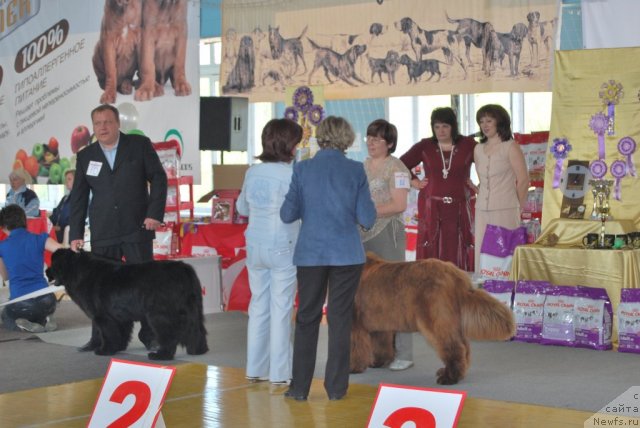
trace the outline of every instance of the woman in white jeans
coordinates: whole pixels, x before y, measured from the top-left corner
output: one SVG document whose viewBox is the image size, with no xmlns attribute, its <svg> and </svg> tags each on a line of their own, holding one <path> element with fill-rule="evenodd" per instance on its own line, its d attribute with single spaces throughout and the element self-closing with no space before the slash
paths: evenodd
<svg viewBox="0 0 640 428">
<path fill-rule="evenodd" d="M 255 382 L 268 380 L 273 384 L 287 384 L 291 377 L 292 344 L 291 339 L 293 304 L 296 288 L 296 269 L 292 260 L 301 222 L 286 224 L 281 221 L 279 213 L 290 183 L 292 174 L 292 161 L 295 156 L 295 149 L 302 137 L 302 128 L 296 123 L 288 119 L 273 119 L 266 124 L 262 133 L 263 153 L 257 157 L 262 163 L 253 165 L 247 172 L 237 204 L 238 213 L 249 217 L 248 227 L 245 233 L 247 253 L 246 265 L 248 270 L 251 296 L 247 337 L 247 357 L 246 376 L 249 381 Z"/>
</svg>

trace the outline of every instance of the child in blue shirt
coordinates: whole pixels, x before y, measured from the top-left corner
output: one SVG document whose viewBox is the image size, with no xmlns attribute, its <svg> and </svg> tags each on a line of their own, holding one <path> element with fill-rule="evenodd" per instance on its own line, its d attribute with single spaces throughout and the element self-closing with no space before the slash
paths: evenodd
<svg viewBox="0 0 640 428">
<path fill-rule="evenodd" d="M 27 221 L 25 212 L 19 205 L 10 205 L 0 210 L 0 228 L 8 235 L 7 239 L 0 241 L 0 274 L 2 278 L 10 280 L 10 301 L 38 290 L 48 287 L 48 283 L 44 276 L 44 253 L 45 249 L 52 252 L 63 247 L 46 233 L 32 234 L 26 230 Z M 52 292 L 40 296 L 20 301 L 5 306 L 1 313 L 1 317 L 4 328 L 11 330 L 23 330 L 36 333 L 55 330 L 56 326 L 49 318 L 56 309 L 56 297 Z"/>
</svg>

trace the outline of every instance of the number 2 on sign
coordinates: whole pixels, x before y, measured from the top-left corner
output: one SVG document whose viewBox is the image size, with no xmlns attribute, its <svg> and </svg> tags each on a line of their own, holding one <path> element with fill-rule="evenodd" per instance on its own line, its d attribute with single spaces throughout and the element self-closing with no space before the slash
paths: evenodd
<svg viewBox="0 0 640 428">
<path fill-rule="evenodd" d="M 138 421 L 145 413 L 149 405 L 151 398 L 151 392 L 149 386 L 145 383 L 138 381 L 127 381 L 118 386 L 110 397 L 110 401 L 122 404 L 129 395 L 133 395 L 135 400 L 131 409 L 109 425 L 108 428 L 125 428 L 129 427 Z"/>
</svg>

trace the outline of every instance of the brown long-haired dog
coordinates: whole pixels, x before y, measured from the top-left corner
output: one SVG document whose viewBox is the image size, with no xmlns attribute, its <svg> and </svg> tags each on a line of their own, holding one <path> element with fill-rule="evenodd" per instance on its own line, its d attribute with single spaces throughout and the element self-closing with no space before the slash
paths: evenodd
<svg viewBox="0 0 640 428">
<path fill-rule="evenodd" d="M 94 70 L 100 87 L 104 91 L 100 98 L 100 104 L 114 103 L 118 92 L 122 94 L 131 94 L 134 86 L 133 80 L 138 67 L 138 52 L 141 35 L 141 24 L 142 0 L 105 0 L 104 13 L 102 20 L 99 40 L 95 47 L 92 61 Z"/>
<path fill-rule="evenodd" d="M 139 63 L 141 82 L 134 95 L 135 101 L 147 101 L 155 97 L 164 95 L 164 87 L 167 81 L 170 80 L 176 96 L 187 96 L 191 94 L 191 87 L 186 78 L 186 64 L 188 29 L 188 22 L 187 18 L 188 6 L 188 0 L 145 0 L 143 5 L 142 36 Z"/>
<path fill-rule="evenodd" d="M 515 329 L 513 315 L 507 307 L 482 290 L 474 289 L 467 274 L 451 263 L 433 259 L 429 259 L 412 262 L 387 262 L 369 253 L 355 298 L 354 311 L 351 339 L 351 371 L 358 374 L 368 367 L 380 367 L 388 365 L 394 358 L 393 338 L 395 332 L 420 332 L 435 349 L 446 366 L 437 371 L 437 384 L 454 384 L 464 377 L 470 362 L 470 339 L 483 340 L 506 340 L 513 336 Z"/>
</svg>

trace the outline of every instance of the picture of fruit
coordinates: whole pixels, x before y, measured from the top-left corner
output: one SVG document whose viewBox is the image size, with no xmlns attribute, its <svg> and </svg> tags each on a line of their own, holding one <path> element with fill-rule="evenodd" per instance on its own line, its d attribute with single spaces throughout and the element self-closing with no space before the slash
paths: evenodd
<svg viewBox="0 0 640 428">
<path fill-rule="evenodd" d="M 48 177 L 49 175 L 49 168 L 43 165 L 41 165 L 38 172 L 38 176 L 44 177 Z"/>
<path fill-rule="evenodd" d="M 20 160 L 23 165 L 28 156 L 27 152 L 23 149 L 19 149 L 16 153 L 15 159 L 18 160 Z"/>
<path fill-rule="evenodd" d="M 89 144 L 90 138 L 90 133 L 88 128 L 84 125 L 80 125 L 75 127 L 72 133 L 71 138 L 71 149 L 74 154 L 78 152 L 81 148 Z"/>
<path fill-rule="evenodd" d="M 49 171 L 49 182 L 52 184 L 61 184 L 62 182 L 62 168 L 59 163 L 54 163 L 50 166 Z"/>
<path fill-rule="evenodd" d="M 51 137 L 49 140 L 48 144 L 49 150 L 53 153 L 58 153 L 59 142 L 58 141 L 55 137 Z"/>
<path fill-rule="evenodd" d="M 13 164 L 12 169 L 13 170 L 24 168 L 24 166 L 23 162 L 19 159 L 15 159 Z"/>
<path fill-rule="evenodd" d="M 63 172 L 70 168 L 70 160 L 67 158 L 61 158 L 59 162 L 61 167 L 62 167 Z"/>
<path fill-rule="evenodd" d="M 35 160 L 39 160 L 43 157 L 44 153 L 44 145 L 39 143 L 35 143 L 32 150 L 32 155 L 37 159 Z"/>
<path fill-rule="evenodd" d="M 33 178 L 37 177 L 40 166 L 38 160 L 35 156 L 29 156 L 24 163 L 24 168 Z"/>
</svg>

